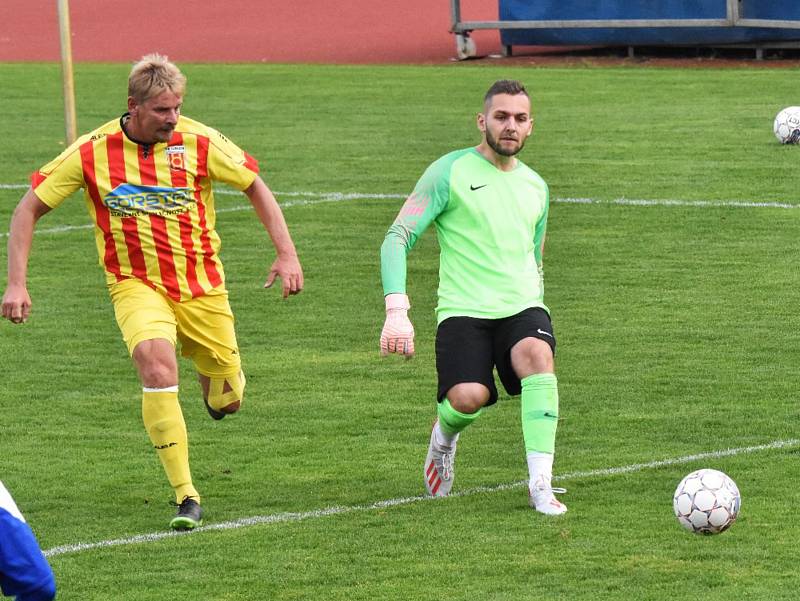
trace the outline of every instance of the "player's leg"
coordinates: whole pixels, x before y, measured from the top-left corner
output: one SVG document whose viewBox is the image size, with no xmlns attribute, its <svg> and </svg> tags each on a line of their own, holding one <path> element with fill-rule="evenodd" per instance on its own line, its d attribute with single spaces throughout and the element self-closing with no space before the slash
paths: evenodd
<svg viewBox="0 0 800 601">
<path fill-rule="evenodd" d="M 142 410 L 143 422 L 175 494 L 179 514 L 170 522 L 174 529 L 191 529 L 201 524 L 200 497 L 192 482 L 189 463 L 188 436 L 178 397 L 178 370 L 174 346 L 169 340 L 158 338 L 141 341 L 136 345 L 132 355 L 143 385 Z"/>
<path fill-rule="evenodd" d="M 508 348 L 498 359 L 498 372 L 509 394 L 521 394 L 521 409 L 522 427 L 529 473 L 529 489 L 531 505 L 539 512 L 551 515 L 563 514 L 567 508 L 555 497 L 554 492 L 563 491 L 552 487 L 552 472 L 559 407 L 557 381 L 554 371 L 554 358 L 555 340 L 549 317 L 543 309 L 530 309 L 504 321 L 498 339 L 499 349 Z"/>
<path fill-rule="evenodd" d="M 477 419 L 485 405 L 495 402 L 497 395 L 492 372 L 492 361 L 491 328 L 487 320 L 457 317 L 448 319 L 441 323 L 437 331 L 436 342 L 436 360 L 439 383 L 438 390 L 437 418 L 433 426 L 424 467 L 424 479 L 427 492 L 434 496 L 446 496 L 451 490 L 454 479 L 454 459 L 460 433 Z"/>
<path fill-rule="evenodd" d="M 197 370 L 204 402 L 207 410 L 211 417 L 218 420 L 239 410 L 243 399 L 246 380 L 241 368 L 241 362 L 234 327 L 234 318 L 229 305 L 226 292 L 220 291 L 181 304 L 177 312 L 178 324 L 178 336 L 181 342 L 181 351 L 183 355 L 192 358 Z"/>
<path fill-rule="evenodd" d="M 246 381 L 244 374 L 240 369 L 235 373 L 219 375 L 205 374 L 201 371 L 215 371 L 220 367 L 211 356 L 199 354 L 195 356 L 198 372 L 198 376 L 205 405 L 208 413 L 214 420 L 221 420 L 227 415 L 237 412 L 240 408 L 243 397 Z"/>
<path fill-rule="evenodd" d="M 136 280 L 126 280 L 111 287 L 111 295 L 118 324 L 138 372 L 143 389 L 142 400 L 142 416 L 145 428 L 161 462 L 179 505 L 178 515 L 171 522 L 172 527 L 178 529 L 192 528 L 202 523 L 199 495 L 193 484 L 190 471 L 187 432 L 178 397 L 178 370 L 175 352 L 176 326 L 174 313 L 169 303 L 162 295 Z"/>
<path fill-rule="evenodd" d="M 529 489 L 532 506 L 539 512 L 551 515 L 562 514 L 568 509 L 555 497 L 554 493 L 563 491 L 552 487 L 552 473 L 559 408 L 557 380 L 552 370 L 547 371 L 546 364 L 552 365 L 552 351 L 547 343 L 534 338 L 525 338 L 514 346 L 511 352 L 512 362 L 521 379 L 521 412 L 523 435 L 529 472 Z"/>
</svg>

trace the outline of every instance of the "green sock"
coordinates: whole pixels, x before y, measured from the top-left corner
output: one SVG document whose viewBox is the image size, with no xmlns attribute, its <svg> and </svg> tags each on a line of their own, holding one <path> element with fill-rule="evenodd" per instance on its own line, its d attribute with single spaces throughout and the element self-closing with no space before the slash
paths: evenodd
<svg viewBox="0 0 800 601">
<path fill-rule="evenodd" d="M 554 374 L 544 373 L 529 376 L 521 380 L 522 386 L 521 411 L 523 436 L 527 453 L 535 452 L 554 453 L 556 431 L 558 419 L 558 401 L 557 380 Z"/>
<path fill-rule="evenodd" d="M 437 406 L 437 410 L 440 428 L 444 433 L 452 436 L 462 431 L 474 421 L 482 413 L 480 409 L 476 412 L 471 414 L 463 413 L 458 411 L 452 407 L 448 399 L 444 398 Z"/>
</svg>

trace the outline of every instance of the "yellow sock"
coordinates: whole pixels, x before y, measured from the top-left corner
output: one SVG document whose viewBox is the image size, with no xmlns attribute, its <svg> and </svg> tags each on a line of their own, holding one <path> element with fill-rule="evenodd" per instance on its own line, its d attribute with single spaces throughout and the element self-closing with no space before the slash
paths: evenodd
<svg viewBox="0 0 800 601">
<path fill-rule="evenodd" d="M 189 464 L 188 441 L 187 432 L 178 398 L 178 386 L 163 389 L 143 388 L 142 407 L 142 414 L 145 428 L 155 448 L 170 483 L 176 494 L 176 502 L 180 503 L 186 497 L 192 497 L 200 501 L 199 495 L 192 483 Z"/>
</svg>

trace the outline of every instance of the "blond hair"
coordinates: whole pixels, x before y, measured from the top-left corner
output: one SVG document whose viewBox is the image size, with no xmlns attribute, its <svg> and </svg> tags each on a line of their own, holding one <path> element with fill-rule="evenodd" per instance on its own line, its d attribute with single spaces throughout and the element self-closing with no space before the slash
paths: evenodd
<svg viewBox="0 0 800 601">
<path fill-rule="evenodd" d="M 166 91 L 170 91 L 179 96 L 184 96 L 186 85 L 186 78 L 181 72 L 166 56 L 155 53 L 142 56 L 142 59 L 133 65 L 128 81 L 128 95 L 135 99 L 137 103 L 141 103 Z"/>
</svg>

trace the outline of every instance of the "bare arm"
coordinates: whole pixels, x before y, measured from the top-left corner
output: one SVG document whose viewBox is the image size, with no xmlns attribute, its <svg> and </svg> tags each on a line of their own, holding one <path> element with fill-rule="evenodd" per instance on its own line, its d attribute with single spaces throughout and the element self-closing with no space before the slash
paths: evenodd
<svg viewBox="0 0 800 601">
<path fill-rule="evenodd" d="M 270 288 L 277 276 L 282 280 L 284 298 L 298 293 L 302 290 L 304 283 L 303 272 L 296 251 L 281 210 L 271 191 L 258 175 L 251 186 L 244 191 L 250 200 L 260 220 L 269 234 L 278 256 L 273 263 L 264 286 Z"/>
<path fill-rule="evenodd" d="M 30 187 L 17 206 L 13 214 L 10 226 L 8 245 L 8 277 L 7 286 L 2 301 L 2 316 L 14 323 L 23 323 L 28 319 L 31 309 L 31 300 L 27 290 L 27 270 L 34 229 L 38 220 L 51 209 L 36 196 Z"/>
</svg>

